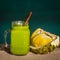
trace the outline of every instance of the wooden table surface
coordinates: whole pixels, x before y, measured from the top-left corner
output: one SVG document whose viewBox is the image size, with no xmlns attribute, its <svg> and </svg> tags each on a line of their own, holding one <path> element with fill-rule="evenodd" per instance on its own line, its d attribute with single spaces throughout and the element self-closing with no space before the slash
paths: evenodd
<svg viewBox="0 0 60 60">
<path fill-rule="evenodd" d="M 23 56 L 18 56 L 10 54 L 7 52 L 1 49 L 0 50 L 0 60 L 60 60 L 60 48 L 56 48 L 53 52 L 46 54 L 43 55 L 39 54 L 35 54 L 31 52 L 30 51 L 27 55 Z"/>
</svg>

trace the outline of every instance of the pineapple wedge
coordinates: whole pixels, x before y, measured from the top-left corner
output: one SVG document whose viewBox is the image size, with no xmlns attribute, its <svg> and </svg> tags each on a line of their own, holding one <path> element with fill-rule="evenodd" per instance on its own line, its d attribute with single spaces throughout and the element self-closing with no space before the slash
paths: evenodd
<svg viewBox="0 0 60 60">
<path fill-rule="evenodd" d="M 32 33 L 31 38 L 31 44 L 30 48 L 31 52 L 38 54 L 39 52 L 39 54 L 43 54 L 53 51 L 58 45 L 59 47 L 59 36 L 56 35 L 48 32 L 40 28 L 37 29 Z"/>
</svg>

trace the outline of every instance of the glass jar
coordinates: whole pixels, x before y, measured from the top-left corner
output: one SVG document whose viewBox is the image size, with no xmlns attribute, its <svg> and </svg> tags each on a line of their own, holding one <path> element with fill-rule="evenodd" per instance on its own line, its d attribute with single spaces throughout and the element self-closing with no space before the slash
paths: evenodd
<svg viewBox="0 0 60 60">
<path fill-rule="evenodd" d="M 10 31 L 10 52 L 13 54 L 20 55 L 24 55 L 28 53 L 29 52 L 30 42 L 30 34 L 29 25 L 28 24 L 24 25 L 22 24 L 25 22 L 21 21 L 13 21 L 12 24 L 12 29 Z"/>
</svg>

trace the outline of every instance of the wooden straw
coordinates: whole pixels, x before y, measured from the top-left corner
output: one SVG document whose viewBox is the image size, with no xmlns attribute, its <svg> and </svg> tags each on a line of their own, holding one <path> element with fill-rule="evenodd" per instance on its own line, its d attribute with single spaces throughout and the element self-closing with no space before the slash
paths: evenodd
<svg viewBox="0 0 60 60">
<path fill-rule="evenodd" d="M 26 25 L 28 22 L 32 14 L 32 12 L 30 12 L 26 17 L 24 21 L 24 24 L 22 25 Z"/>
</svg>

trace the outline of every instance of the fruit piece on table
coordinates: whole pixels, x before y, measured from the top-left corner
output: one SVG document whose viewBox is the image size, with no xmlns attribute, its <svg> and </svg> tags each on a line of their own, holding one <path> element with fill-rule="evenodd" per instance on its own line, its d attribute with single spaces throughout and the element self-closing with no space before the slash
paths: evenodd
<svg viewBox="0 0 60 60">
<path fill-rule="evenodd" d="M 52 34 L 43 30 L 39 28 L 37 29 L 32 33 L 31 40 L 31 47 L 30 45 L 31 50 L 34 54 L 35 53 L 39 54 L 38 53 L 40 54 L 44 54 L 52 51 L 57 47 L 55 46 L 59 46 L 59 36 L 58 36 L 54 34 Z"/>
</svg>

